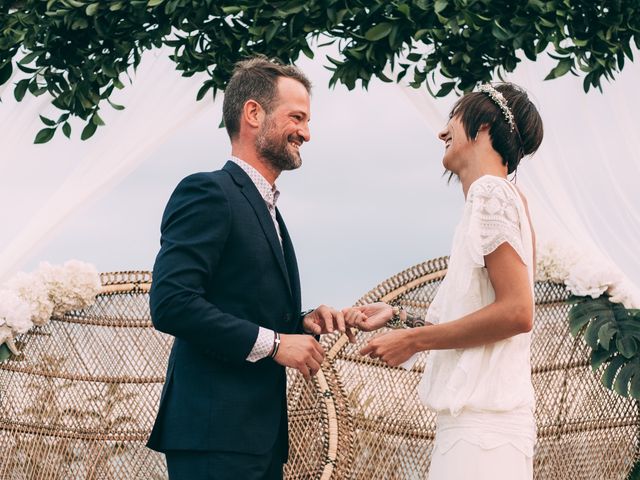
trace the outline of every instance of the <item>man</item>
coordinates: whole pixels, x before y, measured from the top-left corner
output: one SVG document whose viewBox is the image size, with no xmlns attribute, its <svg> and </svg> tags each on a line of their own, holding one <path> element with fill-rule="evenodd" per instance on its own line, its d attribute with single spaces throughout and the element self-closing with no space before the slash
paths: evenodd
<svg viewBox="0 0 640 480">
<path fill-rule="evenodd" d="M 282 217 L 275 205 L 279 194 L 274 183 L 281 172 L 301 166 L 300 146 L 310 140 L 310 82 L 298 68 L 280 65 L 259 57 L 238 63 L 224 95 L 223 117 L 232 145 L 232 157 L 220 171 L 190 175 L 181 182 L 171 196 L 162 219 L 161 248 L 154 266 L 150 303 L 154 327 L 175 337 L 158 414 L 147 446 L 165 453 L 171 480 L 227 479 L 242 480 L 280 480 L 288 452 L 285 367 L 296 368 L 308 379 L 318 371 L 325 355 L 314 335 L 345 329 L 343 314 L 325 305 L 301 315 L 301 298 L 298 270 L 293 246 Z"/>
</svg>

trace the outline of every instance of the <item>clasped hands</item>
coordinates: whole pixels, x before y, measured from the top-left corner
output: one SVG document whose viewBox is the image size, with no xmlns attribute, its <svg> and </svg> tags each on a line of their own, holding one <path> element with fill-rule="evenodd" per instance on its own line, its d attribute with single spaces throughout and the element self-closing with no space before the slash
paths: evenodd
<svg viewBox="0 0 640 480">
<path fill-rule="evenodd" d="M 368 332 L 384 327 L 393 315 L 392 307 L 384 302 L 377 302 L 361 306 L 346 308 L 340 311 L 326 305 L 322 305 L 304 317 L 303 322 L 304 331 L 313 335 L 328 334 L 338 331 L 347 335 L 351 343 L 355 343 L 355 335 L 353 328 Z M 279 364 L 296 369 L 308 380 L 318 372 L 323 361 L 325 353 L 323 348 L 315 338 L 309 335 L 288 335 L 282 334 L 280 347 L 274 359 Z M 410 330 L 394 330 L 373 338 L 360 350 L 360 354 L 379 359 L 391 366 L 398 366 L 408 359 L 417 351 L 413 342 Z"/>
</svg>

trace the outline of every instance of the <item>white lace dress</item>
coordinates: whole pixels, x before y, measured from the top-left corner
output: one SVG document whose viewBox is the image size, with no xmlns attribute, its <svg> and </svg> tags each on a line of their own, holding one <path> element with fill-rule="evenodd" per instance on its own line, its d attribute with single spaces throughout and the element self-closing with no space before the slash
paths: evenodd
<svg viewBox="0 0 640 480">
<path fill-rule="evenodd" d="M 429 353 L 424 375 L 418 387 L 419 396 L 425 405 L 438 412 L 437 429 L 429 480 L 488 479 L 528 480 L 532 478 L 532 459 L 535 440 L 534 395 L 530 374 L 530 332 L 494 343 L 467 349 L 437 350 Z M 528 269 L 530 283 L 533 290 L 533 245 L 531 228 L 525 206 L 516 188 L 503 178 L 486 175 L 475 181 L 468 190 L 463 217 L 455 232 L 448 271 L 427 313 L 427 321 L 436 324 L 452 321 L 478 310 L 494 301 L 495 294 L 484 265 L 484 257 L 506 242 L 514 248 Z"/>
</svg>

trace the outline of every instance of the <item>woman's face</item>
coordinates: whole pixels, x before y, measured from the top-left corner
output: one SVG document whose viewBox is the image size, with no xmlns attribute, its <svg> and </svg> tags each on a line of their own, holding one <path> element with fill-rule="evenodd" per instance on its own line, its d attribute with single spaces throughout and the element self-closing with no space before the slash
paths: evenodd
<svg viewBox="0 0 640 480">
<path fill-rule="evenodd" d="M 473 142 L 468 139 L 464 128 L 458 116 L 454 116 L 449 121 L 443 130 L 438 134 L 438 138 L 445 143 L 445 150 L 442 162 L 444 167 L 449 171 L 458 174 L 468 157 L 467 153 L 472 147 Z"/>
</svg>

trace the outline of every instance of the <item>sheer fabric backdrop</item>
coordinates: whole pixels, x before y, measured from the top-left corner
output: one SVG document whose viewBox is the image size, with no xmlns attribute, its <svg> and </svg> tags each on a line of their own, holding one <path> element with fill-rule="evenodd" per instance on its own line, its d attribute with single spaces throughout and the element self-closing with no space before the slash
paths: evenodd
<svg viewBox="0 0 640 480">
<path fill-rule="evenodd" d="M 604 93 L 582 90 L 582 79 L 570 76 L 546 82 L 542 79 L 553 66 L 547 58 L 542 57 L 536 62 L 524 61 L 508 79 L 526 88 L 538 107 L 545 123 L 545 138 L 539 153 L 523 162 L 517 182 L 527 194 L 539 238 L 567 241 L 589 251 L 596 251 L 615 263 L 636 285 L 640 284 L 640 257 L 636 243 L 640 237 L 640 139 L 637 134 L 638 122 L 634 118 L 640 108 L 640 100 L 634 84 L 640 76 L 640 65 L 628 63 L 613 83 L 604 83 Z M 113 98 L 114 102 L 126 104 L 127 109 L 119 113 L 106 106 L 100 113 L 107 124 L 90 142 L 68 141 L 57 133 L 55 158 L 34 158 L 33 138 L 42 125 L 36 114 L 55 116 L 47 96 L 29 97 L 19 104 L 13 101 L 11 87 L 15 79 L 0 88 L 3 102 L 0 108 L 2 153 L 0 157 L 0 174 L 16 201 L 33 204 L 19 210 L 36 212 L 28 218 L 19 218 L 7 204 L 0 211 L 0 221 L 11 240 L 0 254 L 0 280 L 14 272 L 32 251 L 49 239 L 64 219 L 125 177 L 178 128 L 212 107 L 212 101 L 195 102 L 195 96 L 202 83 L 202 76 L 184 78 L 177 72 L 166 51 L 147 52 L 130 86 Z M 455 97 L 433 100 L 424 89 L 417 90 L 400 86 L 412 104 L 419 109 L 429 129 L 435 133 L 442 128 Z M 23 187 L 7 181 L 17 169 L 49 169 L 49 191 L 24 196 Z M 39 146 L 43 156 L 50 156 L 52 149 Z M 76 124 L 74 134 L 78 137 L 81 126 Z M 171 98 L 171 102 L 157 101 L 163 97 Z"/>
<path fill-rule="evenodd" d="M 203 82 L 202 74 L 186 79 L 175 70 L 175 64 L 167 58 L 169 50 L 147 52 L 137 71 L 132 85 L 127 85 L 120 95 L 127 98 L 121 102 L 117 93 L 113 99 L 114 103 L 126 103 L 125 111 L 116 111 L 107 105 L 99 112 L 107 125 L 99 129 L 99 135 L 84 143 L 78 138 L 83 125 L 75 124 L 73 141 L 66 140 L 59 130 L 52 142 L 57 142 L 56 149 L 46 148 L 49 144 L 41 145 L 42 156 L 50 156 L 52 151 L 57 152 L 55 158 L 35 157 L 33 139 L 42 126 L 38 114 L 56 118 L 59 113 L 50 104 L 51 99 L 46 94 L 36 98 L 28 97 L 19 104 L 14 100 L 12 90 L 15 78 L 8 82 L 0 92 L 3 101 L 0 111 L 2 155 L 0 159 L 0 174 L 6 181 L 18 170 L 50 168 L 50 192 L 40 192 L 36 195 L 25 195 L 21 186 L 7 183 L 7 188 L 16 190 L 13 198 L 21 202 L 39 202 L 24 210 L 35 212 L 28 218 L 15 218 L 9 205 L 3 205 L 1 223 L 6 228 L 13 229 L 11 240 L 0 254 L 0 280 L 9 276 L 16 270 L 27 255 L 50 237 L 63 220 L 94 198 L 103 193 L 135 169 L 166 138 L 182 125 L 212 107 L 212 101 L 195 102 L 196 95 Z M 157 100 L 171 97 L 171 102 Z"/>
<path fill-rule="evenodd" d="M 582 78 L 569 75 L 549 81 L 542 81 L 553 65 L 549 58 L 542 56 L 535 62 L 524 60 L 514 72 L 505 78 L 525 88 L 539 110 L 544 122 L 545 136 L 541 147 L 535 155 L 522 163 L 517 176 L 517 183 L 527 195 L 539 240 L 561 242 L 616 264 L 636 285 L 640 285 L 640 251 L 637 244 L 640 239 L 640 137 L 637 133 L 639 126 L 637 115 L 640 110 L 640 97 L 637 93 L 637 81 L 640 76 L 640 64 L 627 63 L 622 73 L 611 83 L 604 82 L 603 93 L 593 89 L 586 95 L 582 88 Z M 425 91 L 399 85 L 409 100 L 422 114 L 428 128 L 435 133 L 446 123 L 450 109 L 457 98 L 433 99 Z M 634 56 L 640 55 L 636 49 Z"/>
</svg>

